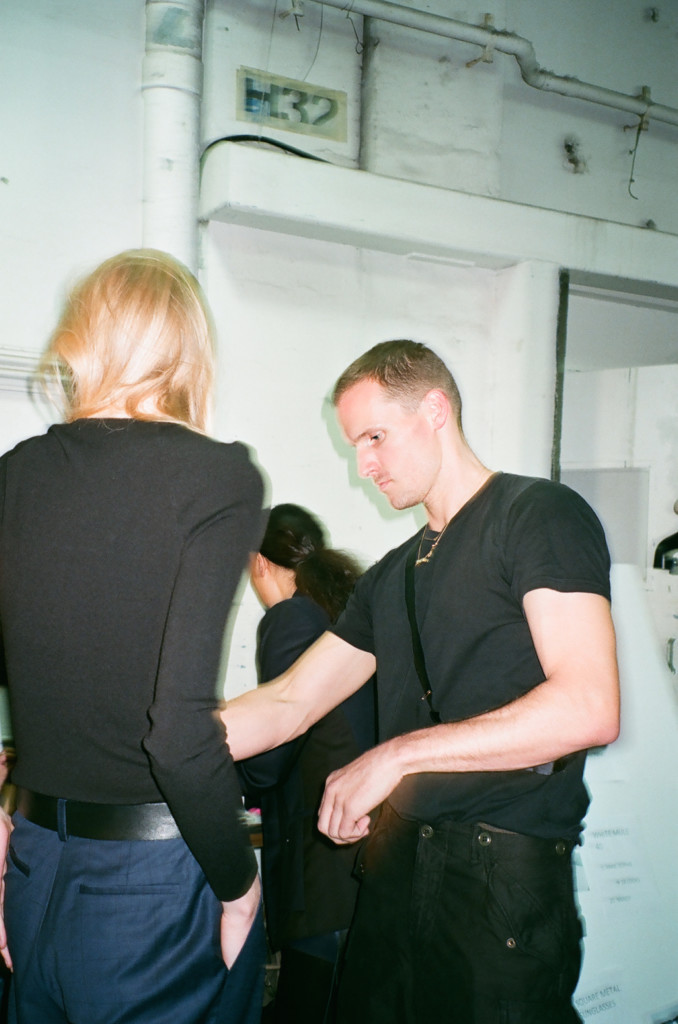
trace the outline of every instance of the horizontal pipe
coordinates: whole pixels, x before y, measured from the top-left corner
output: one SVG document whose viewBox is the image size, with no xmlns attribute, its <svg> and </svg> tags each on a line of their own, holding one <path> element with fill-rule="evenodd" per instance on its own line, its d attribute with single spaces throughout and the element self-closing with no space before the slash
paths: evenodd
<svg viewBox="0 0 678 1024">
<path fill-rule="evenodd" d="M 532 43 L 516 34 L 485 27 L 475 26 L 439 15 L 423 12 L 384 0 L 311 0 L 317 3 L 417 30 L 491 49 L 513 56 L 518 63 L 523 80 L 531 87 L 590 102 L 638 115 L 647 121 L 652 120 L 678 126 L 678 109 L 655 103 L 644 97 L 631 96 L 581 81 L 573 77 L 557 75 L 540 67 Z"/>
</svg>

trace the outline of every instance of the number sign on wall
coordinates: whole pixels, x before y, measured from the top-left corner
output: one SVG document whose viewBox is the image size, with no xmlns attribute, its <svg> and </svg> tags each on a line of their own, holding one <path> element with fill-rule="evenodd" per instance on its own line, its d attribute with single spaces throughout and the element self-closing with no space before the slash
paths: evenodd
<svg viewBox="0 0 678 1024">
<path fill-rule="evenodd" d="M 237 119 L 288 131 L 345 142 L 347 137 L 347 97 L 346 93 L 274 75 L 263 71 L 242 67 L 237 70 Z"/>
</svg>

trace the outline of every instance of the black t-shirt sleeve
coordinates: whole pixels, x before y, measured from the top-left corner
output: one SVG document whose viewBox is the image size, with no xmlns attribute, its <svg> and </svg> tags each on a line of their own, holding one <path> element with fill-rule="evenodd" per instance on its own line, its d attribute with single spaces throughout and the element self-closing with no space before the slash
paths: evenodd
<svg viewBox="0 0 678 1024">
<path fill-rule="evenodd" d="M 501 545 L 506 573 L 516 599 L 521 602 L 528 591 L 541 588 L 553 589 L 562 592 L 583 592 L 599 594 L 610 600 L 609 580 L 610 560 L 603 528 L 593 510 L 579 494 L 566 486 L 546 481 L 536 481 L 521 492 L 513 502 L 505 521 L 505 534 Z"/>
<path fill-rule="evenodd" d="M 372 567 L 359 578 L 344 610 L 335 624 L 330 627 L 331 631 L 340 638 L 354 647 L 372 654 L 376 654 L 373 626 L 372 609 L 371 605 L 379 564 Z"/>
</svg>

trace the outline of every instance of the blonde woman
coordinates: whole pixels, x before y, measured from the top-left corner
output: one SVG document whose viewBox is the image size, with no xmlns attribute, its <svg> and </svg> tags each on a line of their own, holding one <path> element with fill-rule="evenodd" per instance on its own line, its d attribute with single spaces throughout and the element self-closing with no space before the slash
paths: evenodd
<svg viewBox="0 0 678 1024">
<path fill-rule="evenodd" d="M 182 265 L 164 253 L 142 249 L 112 257 L 71 292 L 44 359 L 64 403 L 65 420 L 0 458 L 0 618 L 17 756 L 13 777 L 19 791 L 6 878 L 5 923 L 13 967 L 10 1019 L 21 1024 L 123 1024 L 214 1024 L 258 1020 L 260 1008 L 260 892 L 255 859 L 242 820 L 240 787 L 217 714 L 216 689 L 225 623 L 242 571 L 260 539 L 262 483 L 243 445 L 218 443 L 204 434 L 213 378 L 211 325 L 197 281 Z"/>
</svg>

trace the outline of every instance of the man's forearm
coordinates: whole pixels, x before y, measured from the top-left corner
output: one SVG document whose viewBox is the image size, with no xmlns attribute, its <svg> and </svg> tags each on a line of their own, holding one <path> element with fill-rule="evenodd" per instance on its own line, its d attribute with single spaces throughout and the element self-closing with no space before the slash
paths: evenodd
<svg viewBox="0 0 678 1024">
<path fill-rule="evenodd" d="M 226 727 L 227 741 L 233 760 L 239 761 L 272 749 L 304 732 L 302 711 L 286 703 L 281 695 L 281 680 L 279 679 L 249 691 L 228 702 L 220 714 Z"/>
<path fill-rule="evenodd" d="M 275 680 L 243 694 L 228 703 L 221 715 L 227 730 L 227 738 L 233 759 L 240 760 L 273 748 L 306 732 L 308 728 L 363 685 L 375 671 L 375 660 L 372 655 L 351 646 L 331 633 L 325 633 L 283 674 Z"/>
<path fill-rule="evenodd" d="M 575 695 L 571 681 L 556 678 L 547 681 L 504 707 L 461 722 L 440 724 L 390 739 L 328 777 L 319 818 L 319 829 L 336 842 L 352 842 L 362 837 L 369 827 L 368 814 L 387 798 L 405 776 L 425 772 L 457 772 L 506 771 L 527 768 L 552 761 L 575 751 L 614 741 L 618 731 L 618 703 L 615 679 L 600 687 L 578 687 Z"/>
</svg>

